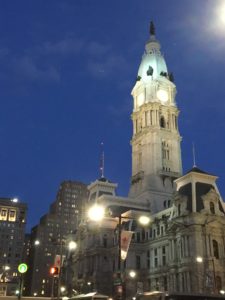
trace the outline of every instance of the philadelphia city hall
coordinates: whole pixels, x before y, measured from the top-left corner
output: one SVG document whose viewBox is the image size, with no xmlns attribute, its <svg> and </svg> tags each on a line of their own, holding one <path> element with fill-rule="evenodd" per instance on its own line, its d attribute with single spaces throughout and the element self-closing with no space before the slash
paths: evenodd
<svg viewBox="0 0 225 300">
<path fill-rule="evenodd" d="M 138 70 L 136 80 L 131 93 L 133 98 L 133 111 L 131 116 L 133 124 L 133 134 L 131 142 L 132 150 L 132 170 L 131 183 L 128 197 L 117 196 L 115 192 L 117 184 L 110 181 L 103 176 L 88 186 L 89 194 L 83 211 L 87 211 L 90 206 L 98 204 L 103 206 L 106 212 L 104 218 L 97 222 L 90 219 L 87 214 L 83 214 L 76 234 L 76 240 L 78 247 L 70 258 L 70 265 L 72 269 L 71 284 L 77 292 L 94 291 L 114 297 L 120 293 L 124 293 L 129 300 L 138 293 L 157 290 L 172 292 L 218 293 L 225 287 L 225 207 L 216 184 L 217 177 L 200 169 L 195 165 L 186 174 L 182 174 L 181 141 L 178 124 L 179 112 L 176 102 L 176 86 L 172 75 L 169 71 L 165 60 L 160 50 L 160 44 L 156 37 L 154 25 L 150 23 L 150 34 Z M 119 240 L 123 235 L 123 231 L 130 232 L 131 241 L 127 248 L 126 258 L 121 256 L 117 245 L 123 246 Z M 150 223 L 144 227 L 137 222 L 137 217 L 142 212 L 150 216 Z"/>
</svg>

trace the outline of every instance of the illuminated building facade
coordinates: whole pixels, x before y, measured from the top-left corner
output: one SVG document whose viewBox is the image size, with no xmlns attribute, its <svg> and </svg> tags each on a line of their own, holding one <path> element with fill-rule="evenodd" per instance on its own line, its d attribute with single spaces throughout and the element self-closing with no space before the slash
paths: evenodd
<svg viewBox="0 0 225 300">
<path fill-rule="evenodd" d="M 102 204 L 106 209 L 114 206 L 132 208 L 151 211 L 151 225 L 142 229 L 134 220 L 124 220 L 124 228 L 134 231 L 127 258 L 118 265 L 118 219 L 108 214 L 103 221 L 96 224 L 84 217 L 80 225 L 77 235 L 78 249 L 73 256 L 74 280 L 74 289 L 79 292 L 94 290 L 120 299 L 125 298 L 130 299 L 138 293 L 157 290 L 172 292 L 201 292 L 216 293 L 225 288 L 225 236 L 224 232 L 225 218 L 224 204 L 216 184 L 217 177 L 207 173 L 194 166 L 189 172 L 182 176 L 182 168 L 180 142 L 181 138 L 178 128 L 178 118 L 179 112 L 176 102 L 176 87 L 172 75 L 168 70 L 165 60 L 160 51 L 160 43 L 156 40 L 154 24 L 150 24 L 150 37 L 146 45 L 132 93 L 134 103 L 132 117 L 133 124 L 132 151 L 132 174 L 129 198 L 117 197 L 111 190 L 117 186 L 106 180 L 104 184 L 99 180 L 89 186 L 90 196 L 87 202 L 91 204 L 95 203 Z M 132 278 L 128 277 L 131 270 L 136 271 L 136 276 Z M 118 271 L 120 275 L 118 280 Z"/>
<path fill-rule="evenodd" d="M 20 202 L 16 199 L 4 198 L 0 198 L 0 291 L 1 295 L 14 295 L 15 291 L 18 286 L 19 274 L 17 269 L 23 258 L 23 246 L 25 235 L 26 218 L 27 208 L 27 204 Z"/>
</svg>

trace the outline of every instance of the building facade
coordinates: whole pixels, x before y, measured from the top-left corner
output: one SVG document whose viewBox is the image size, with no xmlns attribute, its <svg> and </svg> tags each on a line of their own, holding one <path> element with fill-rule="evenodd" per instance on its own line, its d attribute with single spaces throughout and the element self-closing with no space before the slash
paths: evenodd
<svg viewBox="0 0 225 300">
<path fill-rule="evenodd" d="M 19 280 L 18 265 L 23 262 L 23 246 L 25 235 L 26 218 L 27 210 L 27 205 L 24 203 L 18 201 L 18 199 L 0 198 L 0 293 L 3 295 L 15 295 L 15 291 L 18 287 Z"/>
<path fill-rule="evenodd" d="M 37 296 L 51 296 L 52 294 L 57 297 L 58 287 L 58 279 L 50 275 L 50 267 L 61 264 L 66 254 L 68 250 L 68 242 L 73 239 L 74 234 L 80 221 L 80 217 L 82 212 L 83 203 L 83 199 L 86 199 L 88 191 L 86 185 L 80 182 L 72 181 L 65 181 L 61 183 L 55 200 L 50 207 L 49 212 L 40 219 L 40 223 L 32 229 L 31 233 L 30 250 L 30 254 L 28 259 L 30 266 L 28 277 L 28 279 L 25 285 L 26 289 L 25 293 L 28 295 Z M 56 260 L 60 260 L 61 262 L 56 262 Z"/>
<path fill-rule="evenodd" d="M 130 299 L 138 293 L 157 290 L 172 292 L 218 293 L 225 288 L 225 237 L 223 229 L 225 224 L 224 204 L 216 184 L 217 177 L 209 174 L 194 166 L 189 172 L 182 176 L 182 168 L 180 142 L 181 138 L 178 128 L 178 119 L 179 111 L 176 104 L 176 88 L 172 75 L 168 70 L 165 60 L 160 51 L 160 43 L 156 40 L 154 24 L 150 24 L 150 37 L 146 45 L 132 93 L 134 104 L 132 116 L 133 125 L 132 150 L 132 176 L 129 197 L 118 197 L 115 193 L 116 185 L 102 178 L 89 185 L 89 194 L 88 205 L 99 204 L 103 205 L 107 212 L 104 219 L 100 222 L 93 222 L 84 215 L 76 236 L 78 248 L 73 255 L 73 285 L 75 293 L 81 293 L 93 290 L 106 294 L 118 299 Z M 121 260 L 118 248 L 121 232 L 126 229 L 133 232 L 132 239 L 126 260 Z M 144 212 L 148 211 L 152 222 L 146 227 L 141 227 L 137 224 L 135 214 L 137 210 Z M 122 218 L 121 210 L 129 212 L 129 217 Z M 135 271 L 136 276 L 129 277 L 131 270 Z M 117 207 L 117 216 L 111 213 Z M 120 216 L 122 223 L 118 229 Z"/>
</svg>

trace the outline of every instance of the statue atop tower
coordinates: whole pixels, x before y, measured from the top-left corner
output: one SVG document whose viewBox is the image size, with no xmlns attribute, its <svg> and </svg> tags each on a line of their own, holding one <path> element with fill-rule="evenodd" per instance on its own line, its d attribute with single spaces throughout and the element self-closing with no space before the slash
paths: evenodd
<svg viewBox="0 0 225 300">
<path fill-rule="evenodd" d="M 151 21 L 150 24 L 150 35 L 155 35 L 155 27 L 153 21 Z"/>
</svg>

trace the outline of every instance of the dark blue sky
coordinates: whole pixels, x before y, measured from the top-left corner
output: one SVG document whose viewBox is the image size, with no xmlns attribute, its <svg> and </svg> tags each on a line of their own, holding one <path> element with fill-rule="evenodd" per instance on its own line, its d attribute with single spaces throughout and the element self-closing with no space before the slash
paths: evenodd
<svg viewBox="0 0 225 300">
<path fill-rule="evenodd" d="M 47 212 L 50 203 L 54 200 L 60 182 L 67 179 L 78 180 L 89 183 L 98 177 L 100 146 L 102 140 L 105 145 L 105 176 L 111 180 L 119 183 L 118 194 L 127 195 L 131 170 L 131 153 L 130 142 L 132 129 L 130 117 L 132 109 L 132 99 L 130 95 L 148 36 L 149 21 L 154 20 L 157 38 L 160 40 L 169 70 L 173 72 L 178 91 L 177 102 L 180 109 L 180 132 L 183 137 L 182 146 L 183 167 L 184 172 L 192 167 L 192 141 L 195 141 L 197 166 L 220 177 L 218 184 L 222 195 L 225 196 L 225 162 L 224 158 L 225 148 L 225 88 L 224 83 L 225 71 L 225 27 L 223 1 L 191 0 L 141 0 L 116 0 L 112 1 L 100 0 L 59 0 L 20 1 L 14 0 L 0 2 L 0 97 L 1 101 L 0 118 L 0 168 L 0 197 L 17 197 L 29 204 L 28 228 L 38 223 L 40 216 Z"/>
</svg>

